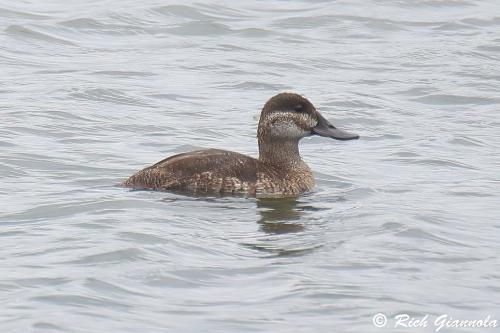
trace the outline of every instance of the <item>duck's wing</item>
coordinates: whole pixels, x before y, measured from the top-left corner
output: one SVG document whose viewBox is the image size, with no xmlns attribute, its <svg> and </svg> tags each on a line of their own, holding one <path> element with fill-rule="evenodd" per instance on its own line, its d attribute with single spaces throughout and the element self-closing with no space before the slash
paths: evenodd
<svg viewBox="0 0 500 333">
<path fill-rule="evenodd" d="M 167 158 L 136 173 L 122 183 L 123 186 L 138 189 L 165 190 L 174 190 L 204 193 L 214 193 L 233 192 L 250 193 L 255 191 L 255 185 L 257 178 L 257 159 L 245 155 L 233 152 L 215 149 L 208 149 L 179 154 Z"/>
</svg>

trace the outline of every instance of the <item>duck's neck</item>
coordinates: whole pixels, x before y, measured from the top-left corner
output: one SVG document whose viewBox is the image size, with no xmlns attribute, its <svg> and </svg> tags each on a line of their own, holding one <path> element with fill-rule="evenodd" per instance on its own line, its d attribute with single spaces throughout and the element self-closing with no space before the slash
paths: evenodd
<svg viewBox="0 0 500 333">
<path fill-rule="evenodd" d="M 304 164 L 300 156 L 298 146 L 299 140 L 272 140 L 263 138 L 259 138 L 259 160 L 267 164 L 274 165 L 282 167 L 294 167 L 300 164 Z"/>
</svg>

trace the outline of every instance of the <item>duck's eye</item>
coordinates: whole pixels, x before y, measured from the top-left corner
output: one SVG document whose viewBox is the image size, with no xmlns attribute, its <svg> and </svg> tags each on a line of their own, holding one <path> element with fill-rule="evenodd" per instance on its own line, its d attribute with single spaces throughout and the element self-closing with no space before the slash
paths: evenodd
<svg viewBox="0 0 500 333">
<path fill-rule="evenodd" d="M 300 113 L 304 112 L 304 108 L 303 105 L 299 104 L 295 106 L 294 109 L 295 112 L 299 112 Z"/>
</svg>

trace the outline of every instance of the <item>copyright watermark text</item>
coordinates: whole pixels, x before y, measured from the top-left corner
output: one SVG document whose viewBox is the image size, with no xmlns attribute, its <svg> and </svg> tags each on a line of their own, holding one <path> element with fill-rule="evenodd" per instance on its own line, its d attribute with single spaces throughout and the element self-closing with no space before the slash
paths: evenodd
<svg viewBox="0 0 500 333">
<path fill-rule="evenodd" d="M 491 315 L 486 315 L 485 317 L 476 319 L 463 319 L 455 318 L 446 314 L 440 315 L 433 319 L 428 314 L 420 317 L 413 317 L 408 314 L 404 313 L 397 314 L 389 317 L 382 313 L 377 313 L 372 317 L 373 325 L 379 328 L 387 327 L 400 328 L 415 328 L 428 327 L 434 330 L 434 332 L 439 332 L 445 328 L 493 328 L 498 327 L 498 323 L 496 319 L 493 319 Z"/>
</svg>

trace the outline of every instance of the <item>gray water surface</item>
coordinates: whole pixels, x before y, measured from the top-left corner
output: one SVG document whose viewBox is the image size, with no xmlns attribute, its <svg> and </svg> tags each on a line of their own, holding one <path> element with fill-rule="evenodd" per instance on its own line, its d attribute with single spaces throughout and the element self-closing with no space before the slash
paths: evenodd
<svg viewBox="0 0 500 333">
<path fill-rule="evenodd" d="M 199 2 L 141 1 L 0 1 L 0 332 L 434 332 L 433 319 L 444 314 L 457 319 L 500 319 L 500 130 L 500 2 L 494 0 L 364 1 L 203 1 Z M 130 191 L 114 186 L 135 171 L 175 153 L 201 148 L 222 148 L 257 156 L 256 127 L 261 106 L 269 97 L 284 90 L 305 94 L 332 123 L 362 136 L 358 141 L 340 142 L 322 138 L 303 139 L 300 153 L 316 174 L 316 190 L 295 199 L 198 198 L 158 192 Z M 393 316 L 404 312 L 418 319 L 429 314 L 429 328 L 394 328 Z M 439 332 L 497 332 L 498 328 L 444 328 Z M 390 319 L 384 329 L 373 326 L 372 317 L 382 312 Z"/>
</svg>

